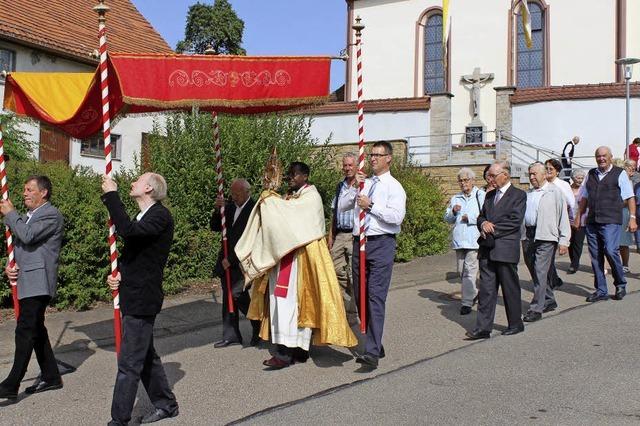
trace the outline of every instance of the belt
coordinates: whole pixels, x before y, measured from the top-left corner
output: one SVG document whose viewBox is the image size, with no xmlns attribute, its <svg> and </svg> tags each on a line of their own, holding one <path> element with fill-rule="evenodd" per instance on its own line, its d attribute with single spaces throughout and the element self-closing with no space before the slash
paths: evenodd
<svg viewBox="0 0 640 426">
<path fill-rule="evenodd" d="M 351 228 L 337 228 L 336 231 L 336 233 L 352 233 L 353 231 L 353 229 Z"/>
<path fill-rule="evenodd" d="M 389 237 L 395 239 L 397 235 L 393 234 L 377 234 L 379 235 L 366 236 L 366 240 L 368 241 L 372 241 L 385 237 Z M 359 240 L 359 236 L 355 235 L 357 236 L 354 236 L 354 240 Z"/>
</svg>

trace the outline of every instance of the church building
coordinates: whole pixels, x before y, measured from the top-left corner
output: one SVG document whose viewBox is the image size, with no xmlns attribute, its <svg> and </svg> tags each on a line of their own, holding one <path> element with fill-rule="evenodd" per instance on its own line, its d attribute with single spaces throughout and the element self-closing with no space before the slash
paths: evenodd
<svg viewBox="0 0 640 426">
<path fill-rule="evenodd" d="M 386 140 L 403 141 L 411 158 L 420 165 L 486 164 L 496 158 L 503 158 L 523 166 L 533 161 L 559 156 L 566 142 L 578 135 L 581 141 L 574 154 L 577 165 L 592 166 L 595 147 L 609 145 L 616 157 L 622 157 L 626 145 L 625 138 L 625 68 L 615 62 L 621 58 L 640 58 L 640 0 L 527 0 L 531 23 L 531 45 L 527 45 L 520 0 L 448 0 L 448 11 L 443 11 L 443 0 L 346 0 L 345 31 L 349 57 L 343 99 L 318 108 L 314 116 L 313 135 L 323 140 L 330 136 L 333 144 L 355 143 L 358 139 L 355 102 L 357 98 L 357 64 L 354 25 L 358 17 L 363 25 L 361 46 L 365 108 L 365 137 L 367 141 Z M 632 72 L 630 78 L 631 140 L 640 134 L 640 68 L 639 64 L 629 66 Z"/>
</svg>

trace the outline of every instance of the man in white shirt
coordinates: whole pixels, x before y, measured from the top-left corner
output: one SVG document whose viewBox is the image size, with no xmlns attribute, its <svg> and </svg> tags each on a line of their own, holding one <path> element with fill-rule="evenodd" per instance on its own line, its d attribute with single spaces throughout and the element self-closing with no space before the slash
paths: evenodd
<svg viewBox="0 0 640 426">
<path fill-rule="evenodd" d="M 385 356 L 382 339 L 385 315 L 385 303 L 390 284 L 396 248 L 396 236 L 399 232 L 406 212 L 406 194 L 402 186 L 389 172 L 392 159 L 392 145 L 384 141 L 374 143 L 369 158 L 374 176 L 367 180 L 362 172 L 356 175 L 358 183 L 364 182 L 364 187 L 358 196 L 356 188 L 351 189 L 350 196 L 341 198 L 338 207 L 338 212 L 354 208 L 352 276 L 358 309 L 360 309 L 360 262 L 359 217 L 361 209 L 365 211 L 366 259 L 366 280 L 367 296 L 366 323 L 367 327 L 364 354 L 358 356 L 355 361 L 370 369 L 376 369 L 379 359 Z"/>
<path fill-rule="evenodd" d="M 545 166 L 538 162 L 532 164 L 529 168 L 529 179 L 533 187 L 527 194 L 527 198 L 522 237 L 522 243 L 525 262 L 533 280 L 534 294 L 528 310 L 522 320 L 526 322 L 533 322 L 542 318 L 542 313 L 554 310 L 557 306 L 552 287 L 548 281 L 550 266 L 554 261 L 556 249 L 559 247 L 560 256 L 566 254 L 571 230 L 566 202 L 559 188 L 545 180 Z"/>
</svg>

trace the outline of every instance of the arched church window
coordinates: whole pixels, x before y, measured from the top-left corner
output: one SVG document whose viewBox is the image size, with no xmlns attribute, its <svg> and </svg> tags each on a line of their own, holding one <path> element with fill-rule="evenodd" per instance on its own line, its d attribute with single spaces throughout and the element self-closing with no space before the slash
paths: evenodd
<svg viewBox="0 0 640 426">
<path fill-rule="evenodd" d="M 516 20 L 518 26 L 517 37 L 517 88 L 541 87 L 545 85 L 545 27 L 544 11 L 538 2 L 529 1 L 528 6 L 531 17 L 532 48 L 527 48 L 522 20 L 519 13 Z"/>
<path fill-rule="evenodd" d="M 442 38 L 443 22 L 442 13 L 429 15 L 424 30 L 424 90 L 425 94 L 442 92 L 446 91 L 446 85 L 445 81 L 446 77 L 443 59 L 444 51 Z"/>
</svg>

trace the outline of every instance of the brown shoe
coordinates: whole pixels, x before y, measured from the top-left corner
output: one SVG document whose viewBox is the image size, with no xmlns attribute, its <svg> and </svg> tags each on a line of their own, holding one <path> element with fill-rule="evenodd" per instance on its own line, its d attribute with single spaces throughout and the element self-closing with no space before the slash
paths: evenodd
<svg viewBox="0 0 640 426">
<path fill-rule="evenodd" d="M 274 356 L 274 357 L 271 358 L 267 360 L 263 361 L 263 364 L 273 370 L 277 370 L 290 366 L 291 364 L 278 358 Z"/>
</svg>

